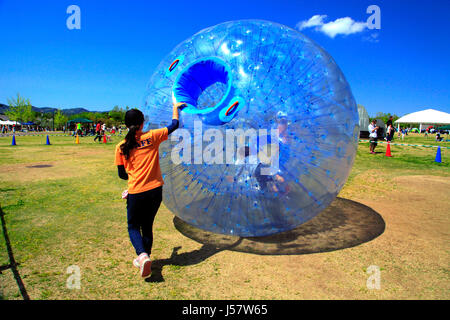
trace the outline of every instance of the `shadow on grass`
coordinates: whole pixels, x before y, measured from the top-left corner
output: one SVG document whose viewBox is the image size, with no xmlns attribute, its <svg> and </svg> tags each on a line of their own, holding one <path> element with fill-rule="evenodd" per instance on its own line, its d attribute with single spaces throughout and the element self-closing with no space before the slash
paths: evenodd
<svg viewBox="0 0 450 320">
<path fill-rule="evenodd" d="M 163 282 L 162 270 L 166 265 L 181 266 L 195 265 L 207 259 L 220 251 L 227 250 L 264 255 L 295 255 L 328 252 L 353 247 L 372 240 L 382 234 L 385 229 L 385 223 L 382 217 L 375 211 L 369 207 L 351 200 L 340 198 L 336 198 L 331 205 L 311 220 L 289 231 L 261 237 L 242 237 L 212 233 L 202 230 L 190 225 L 175 216 L 173 221 L 176 229 L 185 236 L 204 245 L 200 249 L 180 254 L 176 253 L 181 247 L 174 248 L 170 258 L 152 261 L 152 276 L 146 281 L 155 282 Z"/>
<path fill-rule="evenodd" d="M 146 279 L 147 282 L 165 282 L 162 274 L 162 270 L 165 266 L 169 265 L 176 266 L 183 266 L 194 265 L 199 263 L 205 260 L 215 254 L 221 251 L 226 250 L 231 250 L 235 246 L 239 245 L 242 240 L 242 238 L 237 239 L 236 243 L 218 248 L 217 246 L 210 244 L 204 244 L 200 249 L 189 252 L 178 254 L 179 249 L 181 249 L 181 246 L 173 248 L 172 254 L 169 259 L 164 259 L 154 260 L 152 263 L 152 274 L 150 278 Z"/>
<path fill-rule="evenodd" d="M 10 269 L 12 270 L 14 277 L 19 288 L 21 294 L 24 300 L 30 300 L 29 296 L 24 285 L 21 277 L 17 268 L 18 264 L 15 260 L 11 245 L 7 231 L 6 222 L 4 218 L 4 212 L 0 206 L 0 216 L 2 227 L 4 237 L 5 241 L 10 262 L 8 265 L 0 266 L 0 273 L 5 270 Z"/>
<path fill-rule="evenodd" d="M 367 242 L 381 235 L 385 229 L 385 222 L 379 214 L 369 207 L 351 200 L 340 198 L 336 198 L 329 206 L 314 218 L 291 230 L 263 237 L 242 237 L 220 234 L 216 234 L 196 228 L 175 217 L 174 224 L 177 230 L 185 236 L 205 245 L 209 245 L 224 249 L 264 255 L 293 255 L 325 252 L 348 248 Z"/>
</svg>

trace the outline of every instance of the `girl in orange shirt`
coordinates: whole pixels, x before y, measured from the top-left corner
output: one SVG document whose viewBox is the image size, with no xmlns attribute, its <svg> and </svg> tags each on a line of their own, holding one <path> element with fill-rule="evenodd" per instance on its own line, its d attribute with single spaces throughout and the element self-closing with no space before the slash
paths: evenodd
<svg viewBox="0 0 450 320">
<path fill-rule="evenodd" d="M 166 127 L 146 132 L 142 132 L 144 121 L 144 115 L 137 108 L 127 111 L 125 117 L 125 124 L 130 129 L 124 140 L 116 146 L 115 157 L 115 163 L 118 167 L 119 177 L 128 181 L 127 212 L 128 231 L 131 242 L 138 256 L 132 263 L 140 269 L 141 277 L 146 278 L 151 275 L 151 262 L 150 257 L 153 240 L 152 228 L 154 219 L 162 200 L 162 191 L 163 181 L 159 164 L 159 144 L 168 139 L 168 135 L 179 127 L 179 116 L 178 109 L 187 106 L 183 103 L 174 103 L 172 124 Z"/>
</svg>

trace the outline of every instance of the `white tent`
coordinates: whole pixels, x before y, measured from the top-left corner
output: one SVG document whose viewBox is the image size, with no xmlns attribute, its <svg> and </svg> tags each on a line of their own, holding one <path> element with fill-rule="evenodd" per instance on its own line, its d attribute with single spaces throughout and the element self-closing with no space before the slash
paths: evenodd
<svg viewBox="0 0 450 320">
<path fill-rule="evenodd" d="M 399 128 L 401 123 L 413 123 L 421 125 L 419 129 L 421 131 L 423 127 L 430 125 L 441 125 L 450 124 L 450 114 L 445 112 L 439 111 L 432 109 L 425 110 L 408 114 L 396 120 L 395 123 L 397 123 Z"/>
<path fill-rule="evenodd" d="M 20 123 L 16 121 L 6 120 L 7 121 L 0 120 L 0 125 L 20 125 Z"/>
</svg>

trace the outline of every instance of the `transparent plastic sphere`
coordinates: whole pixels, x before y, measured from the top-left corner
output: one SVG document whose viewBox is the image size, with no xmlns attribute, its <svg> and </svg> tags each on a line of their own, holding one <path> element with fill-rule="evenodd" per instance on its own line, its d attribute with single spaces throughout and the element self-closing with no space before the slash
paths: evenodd
<svg viewBox="0 0 450 320">
<path fill-rule="evenodd" d="M 167 208 L 185 222 L 211 232 L 244 236 L 262 236 L 290 230 L 316 216 L 334 200 L 345 183 L 354 161 L 359 135 L 358 112 L 351 90 L 343 74 L 330 55 L 315 43 L 294 29 L 272 22 L 257 20 L 243 20 L 223 23 L 203 30 L 177 46 L 159 65 L 150 80 L 144 101 L 145 130 L 162 127 L 172 123 L 172 101 L 185 102 L 189 105 L 180 112 L 180 127 L 160 147 L 160 163 L 164 181 L 163 200 Z M 227 137 L 228 132 L 234 132 L 235 144 L 234 153 L 228 150 Z M 189 141 L 191 148 L 185 148 L 176 156 L 181 144 Z M 262 174 L 262 169 L 269 168 L 269 174 Z M 250 157 L 256 153 L 258 160 Z"/>
</svg>

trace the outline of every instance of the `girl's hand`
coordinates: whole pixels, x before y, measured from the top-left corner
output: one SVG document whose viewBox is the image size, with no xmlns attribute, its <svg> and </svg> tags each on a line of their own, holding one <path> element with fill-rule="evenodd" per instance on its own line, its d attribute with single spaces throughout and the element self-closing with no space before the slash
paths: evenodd
<svg viewBox="0 0 450 320">
<path fill-rule="evenodd" d="M 122 199 L 127 199 L 128 195 L 128 190 L 124 190 L 126 191 L 123 191 L 122 195 Z"/>
<path fill-rule="evenodd" d="M 187 104 L 183 102 L 178 102 L 180 103 L 174 103 L 174 107 L 179 108 L 177 109 L 182 109 L 188 106 L 187 105 Z"/>
<path fill-rule="evenodd" d="M 173 102 L 173 112 L 172 119 L 179 120 L 179 108 L 180 110 L 187 106 L 187 104 L 182 102 L 176 103 L 177 102 Z"/>
</svg>

